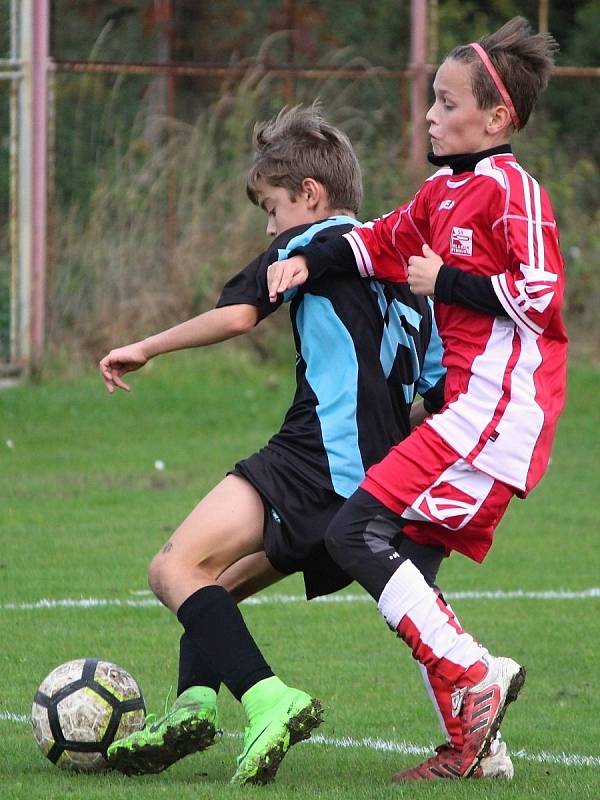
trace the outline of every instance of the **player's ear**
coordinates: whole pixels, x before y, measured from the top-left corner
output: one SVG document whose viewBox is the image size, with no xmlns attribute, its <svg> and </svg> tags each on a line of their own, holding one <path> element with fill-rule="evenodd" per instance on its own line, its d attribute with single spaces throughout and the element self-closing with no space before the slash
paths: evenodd
<svg viewBox="0 0 600 800">
<path fill-rule="evenodd" d="M 302 195 L 309 209 L 316 208 L 324 198 L 324 188 L 322 184 L 313 178 L 305 178 L 302 182 Z"/>
<path fill-rule="evenodd" d="M 487 127 L 489 133 L 496 135 L 500 133 L 505 129 L 508 133 L 511 123 L 511 119 L 510 114 L 506 106 L 501 104 L 490 109 L 488 118 Z"/>
</svg>

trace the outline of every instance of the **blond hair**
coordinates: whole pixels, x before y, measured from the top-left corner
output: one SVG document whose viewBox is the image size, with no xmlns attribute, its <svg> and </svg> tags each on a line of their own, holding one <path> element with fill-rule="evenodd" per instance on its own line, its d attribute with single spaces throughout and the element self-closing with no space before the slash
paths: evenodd
<svg viewBox="0 0 600 800">
<path fill-rule="evenodd" d="M 319 182 L 326 188 L 330 208 L 357 213 L 361 205 L 363 192 L 361 170 L 352 146 L 346 135 L 323 118 L 319 105 L 316 101 L 309 108 L 299 105 L 289 109 L 284 108 L 278 115 L 269 121 L 255 125 L 253 138 L 254 158 L 247 177 L 247 195 L 253 203 L 258 205 L 257 186 L 259 181 L 264 181 L 270 185 L 287 189 L 293 199 L 301 193 L 303 180 L 310 177 Z"/>
</svg>

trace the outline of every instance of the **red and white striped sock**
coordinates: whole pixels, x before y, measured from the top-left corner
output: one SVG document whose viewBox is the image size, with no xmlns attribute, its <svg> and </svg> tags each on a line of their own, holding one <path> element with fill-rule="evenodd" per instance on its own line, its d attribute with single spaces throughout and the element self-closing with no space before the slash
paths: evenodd
<svg viewBox="0 0 600 800">
<path fill-rule="evenodd" d="M 459 717 L 459 708 L 457 692 L 462 694 L 462 690 L 456 690 L 445 681 L 429 673 L 424 665 L 419 663 L 418 666 L 427 691 L 439 721 L 443 734 L 450 745 L 460 750 L 464 744 L 464 739 L 461 721 Z M 453 705 L 453 695 L 457 698 Z"/>
<path fill-rule="evenodd" d="M 388 623 L 409 646 L 415 659 L 425 666 L 430 675 L 443 681 L 454 689 L 470 686 L 479 682 L 487 672 L 487 665 L 484 658 L 489 652 L 461 627 L 453 613 L 445 604 L 432 587 L 428 585 L 420 571 L 408 560 L 403 562 L 385 586 L 378 602 L 378 609 Z"/>
</svg>

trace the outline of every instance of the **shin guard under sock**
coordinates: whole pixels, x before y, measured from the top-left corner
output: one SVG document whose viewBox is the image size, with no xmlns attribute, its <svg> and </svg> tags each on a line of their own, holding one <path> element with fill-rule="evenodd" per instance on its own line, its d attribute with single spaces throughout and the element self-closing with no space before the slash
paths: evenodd
<svg viewBox="0 0 600 800">
<path fill-rule="evenodd" d="M 426 667 L 429 673 L 445 681 L 453 687 L 473 685 L 482 679 L 488 670 L 484 658 L 488 652 L 469 633 L 462 629 L 452 613 L 414 565 L 408 560 L 401 564 L 384 588 L 378 602 L 378 608 L 388 623 L 411 648 L 414 658 Z"/>
<path fill-rule="evenodd" d="M 177 612 L 177 616 L 191 642 L 205 655 L 207 663 L 215 676 L 219 676 L 238 701 L 246 691 L 259 681 L 274 675 L 252 637 L 236 604 L 230 594 L 221 586 L 211 585 L 197 590 L 184 601 Z"/>
<path fill-rule="evenodd" d="M 193 686 L 203 686 L 211 688 L 218 693 L 221 685 L 221 678 L 214 670 L 205 653 L 192 642 L 185 631 L 180 640 L 179 659 L 179 667 L 177 696 L 181 695 L 185 690 Z"/>
</svg>

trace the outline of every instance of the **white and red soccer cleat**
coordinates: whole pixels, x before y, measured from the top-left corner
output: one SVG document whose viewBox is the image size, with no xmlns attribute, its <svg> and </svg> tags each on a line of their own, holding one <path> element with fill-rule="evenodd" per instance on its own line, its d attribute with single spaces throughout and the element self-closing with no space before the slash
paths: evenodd
<svg viewBox="0 0 600 800">
<path fill-rule="evenodd" d="M 416 780 L 423 780 L 452 779 L 464 777 L 464 772 L 462 752 L 449 745 L 443 745 L 436 748 L 436 754 L 430 758 L 414 767 L 397 773 L 392 776 L 392 782 L 398 782 Z"/>
<path fill-rule="evenodd" d="M 463 752 L 449 745 L 442 745 L 436 749 L 436 754 L 424 762 L 414 767 L 395 774 L 391 779 L 395 782 L 400 782 L 414 780 L 432 780 L 466 778 L 493 778 L 512 779 L 514 774 L 513 764 L 504 742 L 500 742 L 496 751 L 482 758 L 479 764 L 470 776 L 464 775 L 465 761 Z"/>
<path fill-rule="evenodd" d="M 472 774 L 470 778 L 498 778 L 510 780 L 514 777 L 514 767 L 505 742 L 499 741 L 496 750 L 493 746 L 496 742 L 492 742 L 492 749 L 488 755 L 482 758 L 479 765 Z"/>
<path fill-rule="evenodd" d="M 464 695 L 460 715 L 463 731 L 463 752 L 466 762 L 470 761 L 465 770 L 465 777 L 469 777 L 475 772 L 483 757 L 487 755 L 492 741 L 496 735 L 508 705 L 516 699 L 525 681 L 526 670 L 512 659 L 503 657 L 494 657 L 487 655 L 485 660 L 488 665 L 488 670 L 484 678 L 477 684 L 468 688 Z"/>
<path fill-rule="evenodd" d="M 490 754 L 490 746 L 496 735 L 508 704 L 516 699 L 525 679 L 525 669 L 512 659 L 501 657 L 496 658 L 488 655 L 485 659 L 488 669 L 484 678 L 474 686 L 457 690 L 455 715 L 459 715 L 463 732 L 463 743 L 461 749 L 447 745 L 438 747 L 435 755 L 415 767 L 396 773 L 391 779 L 395 782 L 410 780 L 428 780 L 477 777 L 512 777 L 512 763 L 503 743 L 495 754 Z"/>
</svg>

